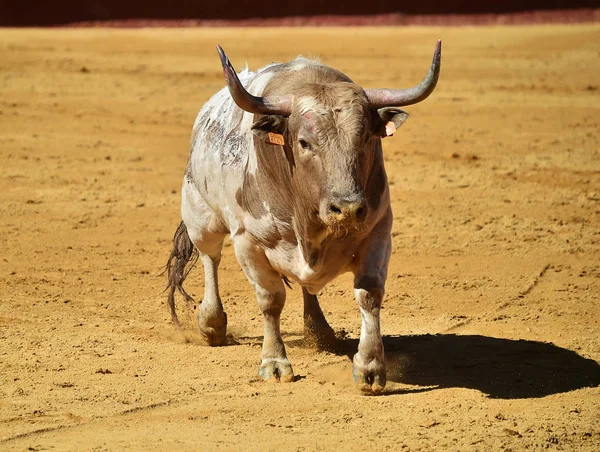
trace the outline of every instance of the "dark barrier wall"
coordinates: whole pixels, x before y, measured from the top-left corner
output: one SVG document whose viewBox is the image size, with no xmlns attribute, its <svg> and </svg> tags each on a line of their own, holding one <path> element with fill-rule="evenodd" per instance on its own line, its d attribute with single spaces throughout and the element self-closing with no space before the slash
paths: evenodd
<svg viewBox="0 0 600 452">
<path fill-rule="evenodd" d="M 384 0 L 347 0 L 343 1 L 309 0 L 298 0 L 294 2 L 279 0 L 231 0 L 227 1 L 217 0 L 161 0 L 38 0 L 34 1 L 0 0 L 0 26 L 29 26 L 58 25 L 81 21 L 139 19 L 225 19 L 276 18 L 290 16 L 339 15 L 346 16 L 384 14 L 388 13 L 421 14 L 501 13 L 538 10 L 588 8 L 599 8 L 600 0 L 504 0 L 493 2 L 482 0 L 419 0 L 407 2 Z"/>
</svg>

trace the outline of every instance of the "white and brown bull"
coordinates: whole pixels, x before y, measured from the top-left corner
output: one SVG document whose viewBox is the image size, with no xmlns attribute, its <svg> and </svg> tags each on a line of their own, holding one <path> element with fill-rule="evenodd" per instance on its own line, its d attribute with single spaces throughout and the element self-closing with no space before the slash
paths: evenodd
<svg viewBox="0 0 600 452">
<path fill-rule="evenodd" d="M 354 292 L 362 317 L 360 340 L 353 362 L 353 377 L 361 389 L 379 391 L 386 385 L 386 363 L 380 331 L 380 313 L 391 249 L 392 215 L 389 190 L 382 152 L 381 139 L 394 133 L 409 115 L 399 107 L 423 101 L 434 90 L 440 72 L 441 44 L 439 40 L 429 72 L 418 86 L 407 89 L 362 89 L 342 73 L 318 62 L 302 58 L 283 64 L 271 64 L 254 73 L 246 70 L 237 75 L 222 49 L 218 47 L 227 85 L 207 102 L 200 112 L 193 127 L 191 150 L 182 188 L 182 221 L 174 236 L 174 246 L 167 266 L 170 292 L 168 302 L 174 322 L 179 326 L 174 305 L 174 293 L 177 288 L 189 302 L 193 301 L 182 287 L 183 281 L 199 256 L 205 272 L 205 293 L 198 310 L 198 323 L 201 334 L 210 346 L 225 344 L 227 319 L 219 294 L 218 269 L 224 237 L 229 234 L 238 260 L 255 291 L 264 319 L 264 338 L 259 373 L 264 379 L 293 380 L 293 373 L 280 332 L 280 317 L 286 298 L 285 282 L 295 281 L 303 288 L 305 336 L 323 347 L 336 339 L 319 306 L 316 294 L 337 275 L 350 271 L 354 274 Z"/>
</svg>

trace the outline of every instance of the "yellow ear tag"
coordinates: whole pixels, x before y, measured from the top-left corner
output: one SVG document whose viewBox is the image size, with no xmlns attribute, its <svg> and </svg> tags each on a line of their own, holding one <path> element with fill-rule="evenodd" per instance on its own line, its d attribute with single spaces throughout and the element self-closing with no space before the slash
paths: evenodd
<svg viewBox="0 0 600 452">
<path fill-rule="evenodd" d="M 285 142 L 283 135 L 269 132 L 268 137 L 266 141 L 268 144 L 279 145 L 284 146 Z"/>
<path fill-rule="evenodd" d="M 388 121 L 385 128 L 386 130 L 386 136 L 392 136 L 396 131 L 397 130 L 395 125 L 393 122 L 389 121 Z"/>
</svg>

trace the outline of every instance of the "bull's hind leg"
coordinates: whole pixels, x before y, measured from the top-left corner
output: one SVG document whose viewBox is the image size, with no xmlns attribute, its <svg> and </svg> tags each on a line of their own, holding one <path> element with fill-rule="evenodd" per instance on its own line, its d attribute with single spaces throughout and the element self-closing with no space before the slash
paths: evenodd
<svg viewBox="0 0 600 452">
<path fill-rule="evenodd" d="M 198 324 L 201 335 L 209 345 L 223 345 L 226 341 L 227 318 L 219 295 L 218 284 L 218 268 L 221 258 L 221 251 L 225 234 L 228 232 L 192 184 L 186 180 L 182 192 L 182 216 L 188 230 L 189 237 L 199 252 L 200 258 L 204 267 L 205 283 L 204 297 L 198 308 Z"/>
<path fill-rule="evenodd" d="M 335 333 L 327 321 L 321 309 L 316 295 L 310 294 L 305 287 L 302 288 L 304 303 L 304 339 L 307 344 L 321 350 L 332 351 L 336 349 L 337 343 Z"/>
<path fill-rule="evenodd" d="M 227 316 L 223 308 L 218 289 L 218 267 L 221 257 L 219 252 L 218 256 L 210 256 L 206 254 L 200 254 L 204 268 L 205 278 L 205 286 L 204 297 L 199 306 L 198 313 L 198 327 L 203 338 L 210 346 L 224 345 L 226 341 Z"/>
</svg>

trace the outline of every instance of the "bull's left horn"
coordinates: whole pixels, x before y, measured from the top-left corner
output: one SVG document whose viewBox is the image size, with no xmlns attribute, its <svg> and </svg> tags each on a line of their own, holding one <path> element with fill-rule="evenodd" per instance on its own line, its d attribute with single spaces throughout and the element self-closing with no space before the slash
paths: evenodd
<svg viewBox="0 0 600 452">
<path fill-rule="evenodd" d="M 441 40 L 438 40 L 431 65 L 428 73 L 420 84 L 414 87 L 406 89 L 367 89 L 365 90 L 369 103 L 370 109 L 375 109 L 394 106 L 399 107 L 414 104 L 423 101 L 434 91 L 439 77 L 441 64 Z"/>
<path fill-rule="evenodd" d="M 242 109 L 248 112 L 269 115 L 277 115 L 290 116 L 292 107 L 292 96 L 257 97 L 251 94 L 244 88 L 237 75 L 235 70 L 221 47 L 217 44 L 217 49 L 223 68 L 224 75 L 231 95 L 236 104 Z"/>
</svg>

